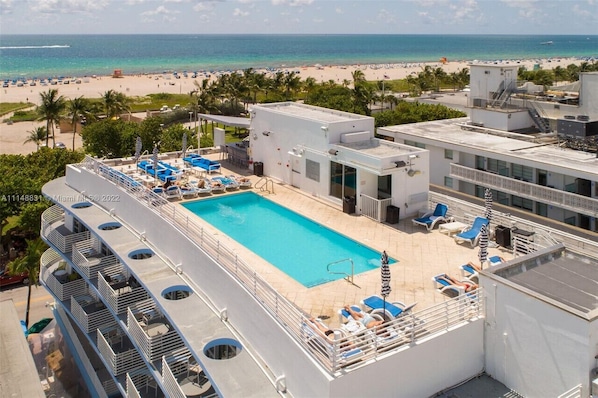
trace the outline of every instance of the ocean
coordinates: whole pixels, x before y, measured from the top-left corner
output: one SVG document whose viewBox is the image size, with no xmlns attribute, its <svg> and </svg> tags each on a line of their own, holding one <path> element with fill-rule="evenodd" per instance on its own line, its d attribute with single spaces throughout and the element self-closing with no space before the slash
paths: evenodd
<svg viewBox="0 0 598 398">
<path fill-rule="evenodd" d="M 114 69 L 122 69 L 124 74 L 158 73 L 166 71 L 229 71 L 233 70 L 308 66 L 317 64 L 330 65 L 405 63 L 438 61 L 442 56 L 450 60 L 486 60 L 572 57 L 594 59 L 598 58 L 598 35 L 578 36 L 461 35 L 234 35 L 0 35 L 0 79 L 29 78 L 41 78 L 67 76 L 110 75 Z"/>
</svg>

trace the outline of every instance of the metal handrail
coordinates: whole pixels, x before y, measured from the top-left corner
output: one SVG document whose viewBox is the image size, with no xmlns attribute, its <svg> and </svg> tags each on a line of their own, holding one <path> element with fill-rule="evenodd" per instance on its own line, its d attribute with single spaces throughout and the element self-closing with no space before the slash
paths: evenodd
<svg viewBox="0 0 598 398">
<path fill-rule="evenodd" d="M 345 275 L 345 280 L 354 285 L 355 285 L 354 280 L 354 263 L 352 259 L 350 258 L 347 258 L 332 262 L 328 264 L 327 265 L 327 272 L 331 274 Z M 349 261 L 351 264 L 351 273 L 350 275 L 344 272 L 334 272 L 330 270 L 330 266 L 337 264 L 347 262 L 345 261 Z"/>
</svg>

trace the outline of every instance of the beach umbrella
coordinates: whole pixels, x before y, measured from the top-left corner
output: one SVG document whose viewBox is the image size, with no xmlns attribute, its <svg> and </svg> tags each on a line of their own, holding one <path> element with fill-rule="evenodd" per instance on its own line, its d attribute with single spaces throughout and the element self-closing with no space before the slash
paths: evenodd
<svg viewBox="0 0 598 398">
<path fill-rule="evenodd" d="M 137 164 L 140 157 L 142 149 L 142 142 L 141 137 L 137 136 L 135 146 L 135 161 Z"/>
<path fill-rule="evenodd" d="M 157 146 L 154 146 L 152 157 L 153 166 L 154 172 L 154 177 L 157 177 L 158 165 L 158 155 L 159 151 Z"/>
<path fill-rule="evenodd" d="M 490 223 L 492 216 L 492 206 L 493 198 L 491 190 L 488 187 L 485 191 L 485 196 L 484 194 L 485 202 L 485 217 Z"/>
<path fill-rule="evenodd" d="M 187 134 L 185 133 L 183 133 L 182 140 L 182 156 L 184 159 L 186 151 L 187 147 Z"/>
<path fill-rule="evenodd" d="M 483 263 L 487 261 L 488 257 L 488 248 L 489 244 L 488 237 L 488 230 L 486 224 L 482 225 L 482 226 L 480 230 L 479 251 L 478 256 L 480 261 L 481 267 L 482 269 L 483 267 Z"/>
<path fill-rule="evenodd" d="M 383 304 L 383 312 L 384 316 L 386 313 L 385 311 L 386 297 L 390 294 L 391 290 L 390 284 L 391 278 L 390 270 L 388 262 L 389 262 L 388 257 L 386 251 L 383 251 L 381 258 L 381 295 L 383 298 L 384 303 Z"/>
</svg>

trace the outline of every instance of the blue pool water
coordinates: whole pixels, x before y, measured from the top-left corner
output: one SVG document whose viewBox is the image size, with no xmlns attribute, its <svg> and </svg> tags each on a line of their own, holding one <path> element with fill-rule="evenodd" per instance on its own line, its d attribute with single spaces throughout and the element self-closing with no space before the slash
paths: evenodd
<svg viewBox="0 0 598 398">
<path fill-rule="evenodd" d="M 380 253 L 360 244 L 321 225 L 252 192 L 238 194 L 184 203 L 185 207 L 273 265 L 306 287 L 311 287 L 343 278 L 345 275 L 331 274 L 326 270 L 329 263 L 349 258 L 353 259 L 355 275 L 375 269 L 380 269 Z M 331 270 L 350 273 L 350 262 L 345 262 L 331 267 Z M 389 259 L 389 263 L 395 263 L 394 259 Z"/>
</svg>

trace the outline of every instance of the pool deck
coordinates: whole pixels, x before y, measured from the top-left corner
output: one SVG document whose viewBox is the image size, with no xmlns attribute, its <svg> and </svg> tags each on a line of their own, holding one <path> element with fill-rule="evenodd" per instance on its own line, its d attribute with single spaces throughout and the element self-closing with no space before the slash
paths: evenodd
<svg viewBox="0 0 598 398">
<path fill-rule="evenodd" d="M 343 213 L 341 204 L 335 204 L 326 199 L 316 197 L 289 185 L 274 182 L 274 193 L 263 192 L 255 188 L 251 190 L 275 202 L 309 218 L 367 246 L 380 253 L 384 250 L 398 262 L 390 265 L 392 291 L 386 299 L 390 302 L 399 301 L 408 305 L 417 302 L 414 312 L 449 299 L 435 290 L 432 276 L 445 272 L 461 280 L 460 266 L 470 261 L 479 264 L 477 247 L 473 248 L 468 244 L 457 244 L 452 237 L 440 232 L 438 228 L 428 233 L 425 227 L 413 225 L 410 219 L 403 219 L 397 224 L 380 223 L 363 216 Z M 253 268 L 278 291 L 309 315 L 322 318 L 331 327 L 339 326 L 337 311 L 347 304 L 358 304 L 362 299 L 371 295 L 380 295 L 381 277 L 379 270 L 370 271 L 355 275 L 353 284 L 343 279 L 310 288 L 305 287 L 266 261 L 198 217 L 198 224 L 210 231 L 226 246 Z M 248 171 L 237 168 L 223 161 L 221 172 L 212 176 L 235 174 L 249 177 L 254 185 L 261 177 L 250 175 Z M 503 248 L 488 248 L 489 256 L 499 255 L 508 260 L 513 258 L 512 253 Z M 204 198 L 236 193 L 215 193 Z M 261 235 L 256 231 L 256 240 Z M 183 200 L 201 200 L 201 198 Z M 184 202 L 178 200 L 172 203 Z"/>
</svg>

